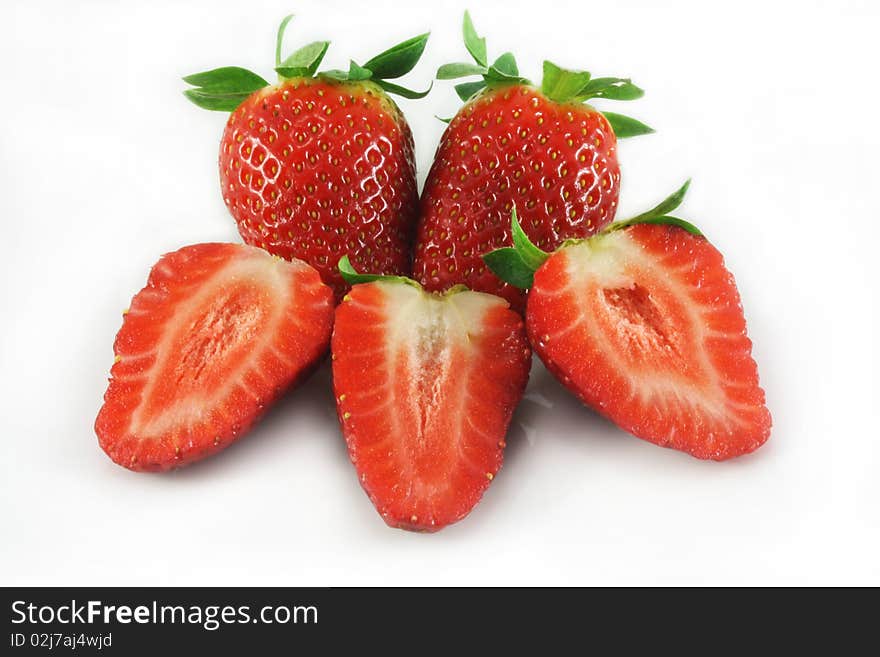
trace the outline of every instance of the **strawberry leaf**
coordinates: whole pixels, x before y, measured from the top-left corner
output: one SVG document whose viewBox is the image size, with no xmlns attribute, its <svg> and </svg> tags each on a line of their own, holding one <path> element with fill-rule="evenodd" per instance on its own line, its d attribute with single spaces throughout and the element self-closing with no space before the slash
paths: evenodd
<svg viewBox="0 0 880 657">
<path fill-rule="evenodd" d="M 418 283 L 406 277 L 392 275 L 370 274 L 362 274 L 357 272 L 351 263 L 348 255 L 344 255 L 339 261 L 337 266 L 342 277 L 348 284 L 353 285 L 378 281 L 383 281 L 404 283 L 420 287 Z"/>
<path fill-rule="evenodd" d="M 462 83 L 455 86 L 455 90 L 459 97 L 463 102 L 467 102 L 471 97 L 486 87 L 486 82 L 482 80 L 474 82 Z"/>
<path fill-rule="evenodd" d="M 515 207 L 511 216 L 511 233 L 514 246 L 497 249 L 483 256 L 484 261 L 491 271 L 504 281 L 521 289 L 527 289 L 531 287 L 534 273 L 548 258 L 549 254 L 540 249 L 532 243 L 520 225 Z"/>
<path fill-rule="evenodd" d="M 512 225 L 511 229 L 512 239 L 515 248 L 523 263 L 534 271 L 540 267 L 550 255 L 533 244 L 522 228 L 517 215 L 515 206 L 512 211 Z"/>
<path fill-rule="evenodd" d="M 590 73 L 585 71 L 573 71 L 561 68 L 549 61 L 544 61 L 543 66 L 542 93 L 552 100 L 558 103 L 565 103 L 576 99 L 590 82 Z"/>
<path fill-rule="evenodd" d="M 200 108 L 215 111 L 232 112 L 251 94 L 209 94 L 193 89 L 188 89 L 183 92 L 188 99 Z"/>
<path fill-rule="evenodd" d="M 280 65 L 275 68 L 276 72 L 283 77 L 287 78 L 300 77 L 312 77 L 317 70 L 326 53 L 330 43 L 326 41 L 318 41 L 309 44 L 301 48 L 285 59 Z"/>
<path fill-rule="evenodd" d="M 684 220 L 667 214 L 680 206 L 690 186 L 691 179 L 688 179 L 680 188 L 670 195 L 660 203 L 649 210 L 629 219 L 611 224 L 607 230 L 612 231 L 639 224 L 648 224 L 671 225 L 679 227 L 696 236 L 703 236 L 702 232 L 694 225 Z"/>
<path fill-rule="evenodd" d="M 638 222 L 659 217 L 666 215 L 679 207 L 683 200 L 690 186 L 691 179 L 688 179 L 680 188 L 670 195 L 660 203 L 649 210 L 638 215 L 626 221 L 634 222 Z"/>
<path fill-rule="evenodd" d="M 226 92 L 251 93 L 270 84 L 260 76 L 246 69 L 238 67 L 224 67 L 186 76 L 183 81 L 195 87 L 199 87 L 201 91 L 206 93 L 215 92 L 221 93 Z"/>
<path fill-rule="evenodd" d="M 478 65 L 484 68 L 488 67 L 486 43 L 485 39 L 478 36 L 468 11 L 465 11 L 463 22 L 463 37 L 466 48 Z"/>
<path fill-rule="evenodd" d="M 254 92 L 268 85 L 268 82 L 258 75 L 246 69 L 238 67 L 224 67 L 190 75 L 183 78 L 184 82 L 198 88 L 185 90 L 184 94 L 191 102 L 204 109 L 230 112 L 237 108 L 244 100 Z"/>
<path fill-rule="evenodd" d="M 498 57 L 488 70 L 484 77 L 487 82 L 507 84 L 528 84 L 529 81 L 520 76 L 514 55 L 508 52 Z"/>
<path fill-rule="evenodd" d="M 276 38 L 275 61 L 275 66 L 277 67 L 281 66 L 281 53 L 283 38 L 288 24 L 294 17 L 293 13 L 284 17 L 281 22 L 278 29 Z"/>
<path fill-rule="evenodd" d="M 359 66 L 359 65 L 351 59 L 349 69 L 347 76 L 347 80 L 352 81 L 361 81 L 370 79 L 372 76 L 372 71 L 364 67 Z"/>
<path fill-rule="evenodd" d="M 437 71 L 436 78 L 442 80 L 446 80 L 459 78 L 474 75 L 484 75 L 488 72 L 487 68 L 478 65 L 467 63 L 452 63 L 441 66 Z"/>
<path fill-rule="evenodd" d="M 623 115 L 606 111 L 602 113 L 608 121 L 614 131 L 617 138 L 622 139 L 655 132 L 653 129 L 637 120 Z"/>
<path fill-rule="evenodd" d="M 520 289 L 527 289 L 532 286 L 534 277 L 534 270 L 524 263 L 517 250 L 512 247 L 503 247 L 490 252 L 482 256 L 488 268 L 500 279 Z"/>
<path fill-rule="evenodd" d="M 417 63 L 422 55 L 429 37 L 429 32 L 412 38 L 398 44 L 374 57 L 362 66 L 372 72 L 372 79 L 394 79 L 402 76 L 411 71 Z"/>
<path fill-rule="evenodd" d="M 591 98 L 604 98 L 614 100 L 632 100 L 640 98 L 644 95 L 644 91 L 632 83 L 631 80 L 611 77 L 604 78 L 596 78 L 592 80 L 582 89 L 578 95 L 584 100 Z"/>
<path fill-rule="evenodd" d="M 653 217 L 642 219 L 632 219 L 620 222 L 616 222 L 607 228 L 608 231 L 620 230 L 632 226 L 640 224 L 671 225 L 685 230 L 693 235 L 700 237 L 705 237 L 703 233 L 693 224 L 682 219 L 676 217 L 665 215 L 666 216 Z"/>
<path fill-rule="evenodd" d="M 425 91 L 421 92 L 412 90 L 402 86 L 394 84 L 382 79 L 373 81 L 388 93 L 392 93 L 408 99 L 417 99 L 424 98 L 432 90 L 433 81 Z"/>
</svg>

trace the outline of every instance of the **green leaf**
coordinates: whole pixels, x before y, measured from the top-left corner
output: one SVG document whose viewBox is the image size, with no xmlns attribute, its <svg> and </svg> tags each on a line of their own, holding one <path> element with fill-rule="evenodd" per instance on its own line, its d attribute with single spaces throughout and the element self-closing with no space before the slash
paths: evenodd
<svg viewBox="0 0 880 657">
<path fill-rule="evenodd" d="M 575 99 L 590 82 L 590 73 L 585 71 L 573 71 L 561 68 L 549 61 L 544 61 L 543 66 L 542 93 L 555 102 L 562 103 Z"/>
<path fill-rule="evenodd" d="M 183 81 L 195 87 L 199 87 L 202 92 L 208 93 L 212 92 L 223 93 L 233 92 L 238 93 L 251 93 L 270 84 L 260 76 L 246 69 L 239 67 L 223 67 L 186 76 Z"/>
<path fill-rule="evenodd" d="M 492 82 L 506 84 L 529 84 L 529 81 L 519 75 L 518 68 L 514 57 L 512 53 L 508 52 L 501 55 L 489 68 L 485 76 L 485 79 Z"/>
<path fill-rule="evenodd" d="M 649 210 L 638 215 L 626 221 L 641 223 L 646 220 L 661 217 L 671 212 L 680 206 L 690 186 L 691 179 L 688 179 L 680 188 L 666 198 L 660 203 Z"/>
<path fill-rule="evenodd" d="M 258 75 L 240 67 L 225 67 L 186 76 L 182 80 L 198 88 L 185 90 L 184 94 L 191 102 L 204 109 L 230 112 L 237 108 L 244 100 L 254 92 L 268 85 L 268 82 Z"/>
<path fill-rule="evenodd" d="M 233 112 L 250 94 L 249 93 L 241 94 L 230 93 L 224 94 L 209 94 L 196 89 L 188 89 L 183 92 L 186 97 L 196 105 L 204 109 L 215 111 Z"/>
<path fill-rule="evenodd" d="M 348 255 L 344 255 L 338 262 L 338 268 L 343 279 L 351 285 L 380 281 L 397 282 L 404 283 L 420 287 L 415 281 L 406 277 L 390 275 L 370 274 L 361 274 L 356 271 L 352 265 Z"/>
<path fill-rule="evenodd" d="M 546 260 L 550 255 L 533 244 L 522 228 L 517 216 L 515 206 L 512 211 L 512 224 L 511 231 L 514 247 L 519 255 L 522 262 L 534 271 L 538 269 Z"/>
<path fill-rule="evenodd" d="M 466 48 L 477 63 L 484 68 L 488 67 L 487 58 L 486 39 L 478 36 L 468 11 L 465 11 L 463 22 L 463 37 Z"/>
<path fill-rule="evenodd" d="M 459 78 L 474 75 L 482 75 L 486 74 L 488 69 L 478 65 L 467 63 L 452 63 L 441 66 L 437 71 L 436 78 L 442 80 L 446 80 Z"/>
<path fill-rule="evenodd" d="M 411 71 L 422 55 L 429 37 L 429 32 L 409 39 L 383 52 L 366 62 L 363 67 L 371 71 L 373 79 L 392 79 L 400 77 Z"/>
<path fill-rule="evenodd" d="M 433 85 L 433 80 L 426 91 L 420 92 L 412 90 L 402 86 L 391 83 L 385 80 L 374 80 L 374 82 L 387 92 L 409 99 L 420 99 L 426 97 L 431 90 Z"/>
<path fill-rule="evenodd" d="M 489 68 L 489 74 L 497 76 L 502 79 L 511 79 L 519 77 L 518 67 L 514 55 L 510 52 L 506 52 L 497 58 Z"/>
<path fill-rule="evenodd" d="M 604 78 L 596 78 L 590 81 L 581 91 L 579 95 L 585 100 L 589 98 L 603 98 L 615 100 L 632 100 L 640 98 L 644 95 L 644 91 L 632 83 L 631 80 L 611 77 Z"/>
<path fill-rule="evenodd" d="M 435 115 L 435 118 L 440 121 L 448 125 L 452 120 L 454 117 L 445 118 Z"/>
<path fill-rule="evenodd" d="M 620 114 L 609 112 L 602 112 L 614 131 L 617 138 L 622 139 L 655 132 L 653 129 L 637 120 Z"/>
<path fill-rule="evenodd" d="M 370 79 L 372 76 L 372 71 L 366 68 L 360 66 L 351 59 L 349 69 L 347 76 L 347 79 L 351 81 L 361 81 Z"/>
<path fill-rule="evenodd" d="M 349 80 L 349 73 L 338 69 L 332 69 L 325 71 L 321 72 L 318 76 L 320 78 L 325 78 L 330 79 L 335 81 L 344 82 Z"/>
<path fill-rule="evenodd" d="M 694 225 L 682 219 L 673 216 L 663 215 L 665 216 L 650 217 L 642 219 L 636 218 L 611 224 L 607 230 L 611 231 L 623 229 L 634 225 L 643 224 L 668 225 L 675 226 L 684 230 L 695 236 L 701 237 L 705 237 L 703 233 Z"/>
<path fill-rule="evenodd" d="M 326 41 L 318 41 L 309 44 L 301 48 L 285 59 L 275 70 L 282 76 L 287 78 L 296 77 L 312 77 L 317 70 L 326 53 L 330 43 Z"/>
<path fill-rule="evenodd" d="M 281 66 L 281 52 L 283 39 L 286 28 L 290 21 L 294 18 L 293 13 L 284 17 L 281 22 L 277 31 L 275 55 L 275 66 L 277 67 Z"/>
<path fill-rule="evenodd" d="M 511 233 L 514 246 L 501 248 L 484 255 L 483 259 L 487 265 L 498 277 L 514 286 L 524 289 L 531 288 L 534 273 L 547 259 L 550 255 L 533 244 L 522 228 L 514 208 L 511 215 Z"/>
<path fill-rule="evenodd" d="M 486 82 L 482 80 L 479 81 L 471 82 L 455 85 L 455 90 L 459 97 L 463 102 L 467 102 L 472 96 L 486 87 Z"/>
<path fill-rule="evenodd" d="M 535 270 L 525 264 L 517 250 L 512 247 L 503 247 L 490 252 L 482 256 L 483 260 L 491 271 L 502 280 L 520 289 L 527 289 L 532 286 Z"/>
</svg>

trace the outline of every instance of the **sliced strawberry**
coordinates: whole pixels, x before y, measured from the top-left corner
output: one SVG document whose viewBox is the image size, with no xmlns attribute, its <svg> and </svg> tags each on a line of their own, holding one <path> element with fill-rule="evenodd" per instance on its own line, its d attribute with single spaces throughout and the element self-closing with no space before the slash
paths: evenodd
<svg viewBox="0 0 880 657">
<path fill-rule="evenodd" d="M 475 506 L 501 466 L 508 424 L 527 382 L 531 355 L 522 320 L 502 298 L 456 288 L 443 295 L 429 293 L 411 281 L 397 278 L 355 285 L 338 309 L 332 342 L 334 386 L 339 417 L 350 455 L 364 488 L 387 525 L 418 531 L 435 531 L 463 518 Z"/>
<path fill-rule="evenodd" d="M 660 204 L 630 220 L 615 224 L 590 239 L 569 242 L 550 255 L 531 244 L 513 212 L 512 228 L 513 248 L 501 249 L 486 255 L 486 264 L 505 281 L 528 289 L 526 321 L 531 344 L 551 372 L 583 401 L 629 432 L 657 444 L 681 450 L 699 458 L 723 460 L 753 451 L 769 438 L 771 420 L 751 350 L 738 290 L 719 253 L 692 224 L 667 214 L 679 206 L 688 188 L 690 180 Z"/>
<path fill-rule="evenodd" d="M 303 377 L 326 351 L 332 324 L 333 295 L 314 269 L 300 261 L 285 262 L 255 247 L 231 244 L 197 244 L 163 256 L 152 269 L 146 287 L 134 297 L 114 344 L 116 356 L 107 392 L 95 426 L 101 446 L 115 462 L 135 471 L 160 471 L 185 465 L 221 450 L 244 433 L 278 395 Z"/>
<path fill-rule="evenodd" d="M 759 383 L 737 288 L 718 251 L 707 240 L 674 226 L 644 224 L 603 234 L 556 252 L 537 270 L 527 305 L 527 325 L 532 344 L 549 369 L 585 402 L 634 435 L 657 444 L 685 451 L 699 458 L 722 460 L 753 451 L 768 439 L 771 421 Z"/>
</svg>

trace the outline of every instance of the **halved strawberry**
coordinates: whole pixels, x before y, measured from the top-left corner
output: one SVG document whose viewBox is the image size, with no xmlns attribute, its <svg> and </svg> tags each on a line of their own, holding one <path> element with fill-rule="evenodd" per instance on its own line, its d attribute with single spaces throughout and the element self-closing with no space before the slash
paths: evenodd
<svg viewBox="0 0 880 657">
<path fill-rule="evenodd" d="M 101 446 L 116 463 L 137 471 L 160 471 L 185 465 L 221 450 L 244 433 L 278 395 L 303 377 L 327 350 L 333 317 L 333 294 L 312 267 L 301 261 L 286 262 L 252 246 L 213 243 L 188 246 L 162 257 L 152 269 L 146 287 L 134 297 L 114 344 L 116 356 L 109 384 L 95 427 Z"/>
<path fill-rule="evenodd" d="M 548 369 L 583 401 L 635 436 L 706 459 L 723 460 L 755 450 L 768 439 L 771 422 L 746 329 L 739 293 L 720 253 L 690 224 L 664 215 L 678 205 L 688 185 L 647 214 L 616 225 L 589 239 L 571 241 L 549 256 L 530 244 L 514 218 L 514 239 L 518 247 L 487 256 L 487 263 L 503 278 L 529 289 L 526 319 L 530 341 Z M 533 282 L 527 279 L 535 268 Z"/>
<path fill-rule="evenodd" d="M 365 490 L 388 526 L 418 531 L 435 531 L 464 517 L 471 511 L 501 467 L 508 423 L 527 383 L 531 355 L 522 320 L 502 298 L 457 287 L 442 295 L 430 293 L 409 278 L 356 275 L 344 258 L 339 267 L 347 281 L 355 285 L 337 310 L 332 342 L 334 386 L 338 413 L 351 458 Z"/>
</svg>

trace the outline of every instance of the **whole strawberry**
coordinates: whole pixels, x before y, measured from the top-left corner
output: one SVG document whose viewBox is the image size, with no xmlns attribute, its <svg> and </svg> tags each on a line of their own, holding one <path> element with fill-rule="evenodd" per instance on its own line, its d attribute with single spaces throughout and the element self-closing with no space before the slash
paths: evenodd
<svg viewBox="0 0 880 657">
<path fill-rule="evenodd" d="M 543 249 L 552 249 L 568 238 L 583 238 L 595 233 L 613 219 L 618 201 L 620 178 L 616 147 L 617 139 L 652 132 L 648 127 L 632 119 L 608 112 L 601 113 L 583 102 L 592 98 L 632 100 L 644 94 L 628 80 L 616 78 L 592 78 L 587 71 L 568 71 L 545 61 L 540 90 L 520 76 L 513 54 L 505 53 L 490 65 L 487 60 L 485 40 L 477 36 L 468 13 L 464 13 L 464 43 L 476 63 L 447 64 L 438 70 L 437 79 L 449 79 L 477 74 L 483 79 L 455 86 L 465 105 L 451 121 L 442 139 L 421 197 L 421 216 L 415 249 L 413 274 L 427 289 L 438 291 L 462 282 L 472 289 L 503 295 L 519 310 L 524 306 L 523 293 L 499 280 L 482 262 L 481 255 L 510 243 L 509 216 L 515 205 L 529 238 Z"/>
<path fill-rule="evenodd" d="M 365 270 L 401 275 L 410 272 L 410 247 L 417 209 L 417 194 L 413 139 L 405 118 L 387 92 L 414 99 L 425 95 L 388 82 L 409 72 L 421 56 L 428 37 L 426 33 L 403 42 L 360 65 L 352 61 L 347 71 L 333 70 L 316 73 L 330 43 L 321 41 L 308 44 L 282 61 L 279 51 L 289 15 L 279 27 L 276 49 L 277 84 L 271 85 L 257 74 L 238 67 L 225 67 L 183 78 L 196 88 L 184 91 L 189 100 L 206 109 L 231 112 L 221 143 L 219 165 L 223 197 L 244 241 L 287 259 L 300 258 L 315 267 L 339 298 L 347 288 L 335 267 L 342 254 Z"/>
</svg>

